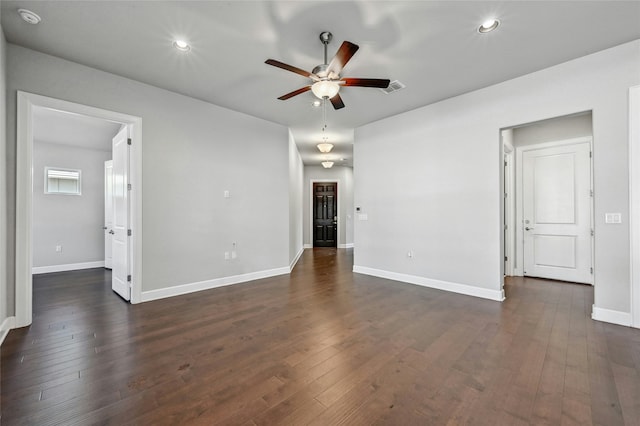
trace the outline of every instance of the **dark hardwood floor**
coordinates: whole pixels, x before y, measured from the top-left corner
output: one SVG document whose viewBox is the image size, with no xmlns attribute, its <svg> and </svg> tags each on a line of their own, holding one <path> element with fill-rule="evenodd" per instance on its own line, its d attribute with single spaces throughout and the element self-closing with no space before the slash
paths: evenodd
<svg viewBox="0 0 640 426">
<path fill-rule="evenodd" d="M 307 250 L 292 274 L 138 305 L 124 303 L 110 290 L 110 272 L 100 269 L 34 276 L 34 321 L 31 327 L 12 331 L 1 348 L 2 425 L 173 424 L 305 425 L 370 424 L 402 425 L 473 424 L 500 425 L 555 424 L 640 425 L 640 331 L 590 320 L 592 287 L 533 279 L 510 279 L 506 285 L 507 301 L 499 303 L 351 273 L 352 251 L 329 249 Z"/>
</svg>

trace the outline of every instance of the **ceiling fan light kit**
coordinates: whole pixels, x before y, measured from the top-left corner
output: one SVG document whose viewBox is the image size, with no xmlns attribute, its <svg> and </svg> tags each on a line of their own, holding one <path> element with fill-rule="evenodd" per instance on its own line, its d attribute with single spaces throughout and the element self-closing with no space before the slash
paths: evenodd
<svg viewBox="0 0 640 426">
<path fill-rule="evenodd" d="M 331 168 L 333 166 L 334 162 L 330 161 L 324 161 L 321 163 L 324 168 Z"/>
<path fill-rule="evenodd" d="M 331 99 L 338 93 L 340 88 L 339 84 L 333 81 L 327 80 L 322 80 L 314 83 L 311 87 L 313 94 L 320 99 L 327 98 Z"/>
<path fill-rule="evenodd" d="M 317 66 L 310 72 L 304 70 L 273 59 L 266 60 L 265 63 L 306 77 L 312 80 L 310 84 L 294 91 L 279 97 L 280 100 L 286 100 L 311 90 L 314 95 L 321 99 L 329 99 L 335 110 L 343 108 L 345 105 L 339 93 L 341 86 L 345 87 L 350 86 L 384 88 L 388 87 L 390 80 L 386 79 L 341 78 L 340 74 L 347 63 L 359 49 L 360 46 L 345 40 L 329 63 L 327 56 L 327 47 L 333 37 L 330 32 L 325 31 L 320 34 L 319 38 L 323 45 L 324 49 L 324 63 Z"/>
</svg>

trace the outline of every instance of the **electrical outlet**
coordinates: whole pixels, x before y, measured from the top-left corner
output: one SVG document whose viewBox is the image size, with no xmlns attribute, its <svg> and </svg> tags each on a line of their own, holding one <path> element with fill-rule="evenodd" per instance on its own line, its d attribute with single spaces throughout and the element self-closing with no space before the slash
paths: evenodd
<svg viewBox="0 0 640 426">
<path fill-rule="evenodd" d="M 409 258 L 413 258 L 413 256 L 414 256 L 412 251 L 411 250 L 407 252 L 407 257 Z"/>
<path fill-rule="evenodd" d="M 226 260 L 230 260 L 230 252 L 226 251 L 224 254 L 224 259 Z"/>
<path fill-rule="evenodd" d="M 234 249 L 231 253 L 231 259 L 236 259 L 237 257 L 237 253 Z"/>
<path fill-rule="evenodd" d="M 55 250 L 56 252 L 61 253 L 62 251 L 62 246 L 60 245 L 56 245 Z"/>
</svg>

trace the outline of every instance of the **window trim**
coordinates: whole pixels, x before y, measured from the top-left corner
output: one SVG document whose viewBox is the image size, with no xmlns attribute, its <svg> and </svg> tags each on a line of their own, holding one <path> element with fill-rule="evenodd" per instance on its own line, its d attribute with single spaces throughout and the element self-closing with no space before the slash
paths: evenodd
<svg viewBox="0 0 640 426">
<path fill-rule="evenodd" d="M 78 196 L 82 195 L 82 170 L 78 169 L 65 168 L 61 167 L 45 166 L 44 173 L 44 194 L 49 195 L 67 195 Z M 77 186 L 78 187 L 77 192 L 57 192 L 49 190 L 49 174 L 50 170 L 54 171 L 69 172 L 73 172 L 78 173 Z"/>
</svg>

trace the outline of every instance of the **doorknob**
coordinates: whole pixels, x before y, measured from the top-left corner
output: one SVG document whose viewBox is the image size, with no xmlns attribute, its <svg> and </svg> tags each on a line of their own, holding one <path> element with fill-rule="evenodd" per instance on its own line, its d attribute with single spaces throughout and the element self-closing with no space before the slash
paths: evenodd
<svg viewBox="0 0 640 426">
<path fill-rule="evenodd" d="M 111 231 L 110 229 L 109 234 L 113 234 L 112 235 L 116 233 L 112 230 Z"/>
<path fill-rule="evenodd" d="M 526 232 L 527 231 L 535 229 L 532 227 L 525 227 Z"/>
</svg>

